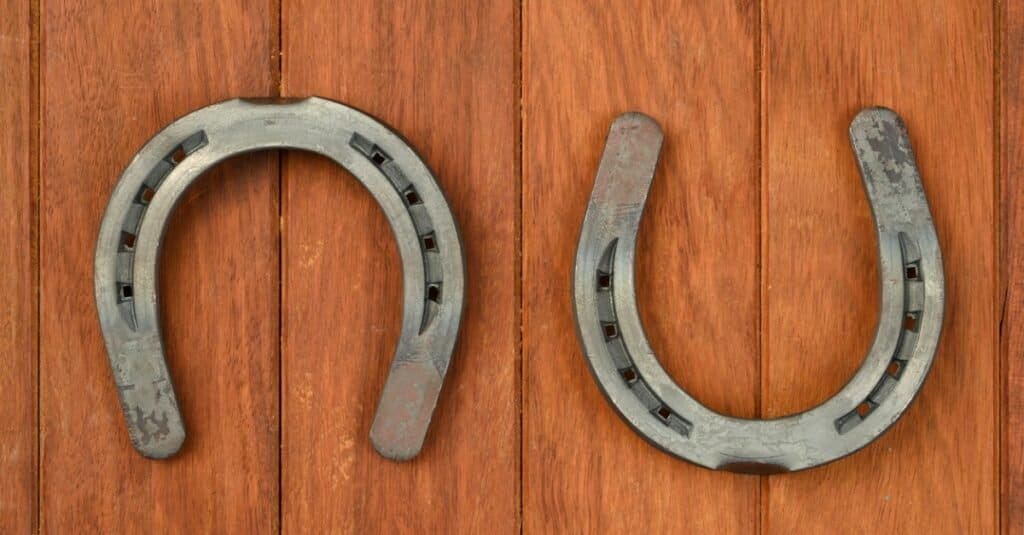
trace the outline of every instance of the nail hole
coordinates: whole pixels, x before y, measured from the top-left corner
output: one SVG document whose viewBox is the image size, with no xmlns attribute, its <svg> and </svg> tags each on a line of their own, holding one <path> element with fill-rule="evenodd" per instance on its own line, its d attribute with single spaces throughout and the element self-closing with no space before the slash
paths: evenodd
<svg viewBox="0 0 1024 535">
<path fill-rule="evenodd" d="M 906 267 L 906 278 L 910 280 L 916 280 L 918 277 L 918 271 L 917 266 L 910 265 Z"/>
<path fill-rule="evenodd" d="M 406 201 L 408 205 L 413 205 L 423 203 L 420 197 L 413 187 L 408 188 L 404 194 Z"/>
<path fill-rule="evenodd" d="M 662 419 L 666 420 L 670 417 L 672 413 L 670 409 L 664 406 L 660 406 L 657 411 L 658 416 Z"/>
<path fill-rule="evenodd" d="M 172 161 L 176 164 L 181 162 L 185 159 L 187 155 L 184 149 L 180 146 L 172 153 Z"/>
<path fill-rule="evenodd" d="M 132 250 L 134 247 L 136 239 L 136 235 L 126 232 L 122 232 L 122 238 L 121 242 L 124 249 L 128 250 Z"/>
<path fill-rule="evenodd" d="M 610 323 L 603 325 L 603 330 L 605 337 L 609 339 L 614 338 L 618 335 L 617 328 L 615 324 Z"/>
<path fill-rule="evenodd" d="M 155 191 L 147 186 L 143 186 L 139 196 L 140 200 L 143 204 L 149 204 L 155 194 Z"/>
<path fill-rule="evenodd" d="M 870 405 L 866 402 L 863 402 L 857 406 L 856 410 L 858 415 L 862 417 L 862 418 L 866 416 L 870 413 L 871 409 Z"/>
<path fill-rule="evenodd" d="M 440 298 L 440 288 L 437 284 L 433 284 L 428 286 L 427 291 L 427 298 L 434 302 L 439 302 Z"/>
<path fill-rule="evenodd" d="M 636 372 L 633 368 L 628 368 L 621 371 L 621 374 L 623 378 L 627 383 L 631 383 L 635 382 L 638 378 Z"/>
<path fill-rule="evenodd" d="M 386 162 L 388 158 L 382 153 L 378 151 L 374 151 L 371 157 L 372 161 L 379 166 Z"/>
<path fill-rule="evenodd" d="M 906 314 L 904 321 L 904 329 L 911 331 L 916 331 L 918 326 L 917 317 L 912 314 Z"/>
<path fill-rule="evenodd" d="M 428 235 L 423 237 L 423 244 L 425 249 L 431 251 L 437 251 L 436 241 L 433 235 Z"/>
<path fill-rule="evenodd" d="M 886 371 L 888 375 L 893 377 L 897 377 L 901 369 L 901 365 L 899 361 L 893 360 L 889 365 Z"/>
<path fill-rule="evenodd" d="M 128 300 L 133 298 L 133 287 L 130 285 L 121 285 L 121 300 Z"/>
<path fill-rule="evenodd" d="M 611 286 L 611 278 L 609 274 L 599 273 L 598 276 L 598 288 L 602 290 L 608 290 Z"/>
</svg>

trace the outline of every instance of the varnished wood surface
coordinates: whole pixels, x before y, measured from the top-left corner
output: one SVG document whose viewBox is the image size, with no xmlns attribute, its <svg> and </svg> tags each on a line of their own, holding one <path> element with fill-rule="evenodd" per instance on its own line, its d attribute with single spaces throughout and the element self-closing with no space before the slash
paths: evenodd
<svg viewBox="0 0 1024 535">
<path fill-rule="evenodd" d="M 763 374 L 765 416 L 776 417 L 807 408 L 832 396 L 860 365 L 877 321 L 879 285 L 871 216 L 845 130 L 859 108 L 881 104 L 898 111 L 907 123 L 943 253 L 946 288 L 945 328 L 932 370 L 914 405 L 888 433 L 854 455 L 821 469 L 769 478 L 763 503 L 764 531 L 778 534 L 803 532 L 990 533 L 997 529 L 997 293 L 994 149 L 994 11 L 973 0 L 885 2 L 854 0 L 838 3 L 764 2 L 763 172 L 767 220 L 762 235 L 766 241 Z"/>
<path fill-rule="evenodd" d="M 113 184 L 136 151 L 166 123 L 196 108 L 233 96 L 274 94 L 274 7 L 268 2 L 43 3 L 42 79 L 41 356 L 41 528 L 48 533 L 195 533 L 272 531 L 278 522 L 278 302 L 278 165 L 274 153 L 246 156 L 221 165 L 186 195 L 169 224 L 160 265 L 160 308 L 168 358 L 189 436 L 181 455 L 163 462 L 141 458 L 130 446 L 95 311 L 92 266 L 97 229 Z"/>
<path fill-rule="evenodd" d="M 525 0 L 331 3 L 306 0 L 127 2 L 6 1 L 0 23 L 0 251 L 0 490 L 0 533 L 280 532 L 651 533 L 1024 533 L 1024 329 L 1021 110 L 1024 10 L 1020 1 L 770 0 L 611 2 Z M 870 215 L 845 132 L 854 112 L 866 105 L 889 105 L 907 120 L 942 245 L 947 277 L 946 324 L 932 374 L 904 419 L 864 451 L 819 470 L 762 478 L 704 471 L 656 451 L 620 421 L 592 381 L 575 337 L 569 283 L 578 232 L 609 123 L 619 113 L 636 109 L 657 118 L 667 138 L 640 235 L 638 274 L 640 311 L 657 355 L 678 383 L 715 410 L 744 417 L 775 417 L 805 409 L 831 396 L 860 364 L 876 321 L 878 278 Z M 435 171 L 462 228 L 469 272 L 465 318 L 451 373 L 423 454 L 412 463 L 392 464 L 374 455 L 366 436 L 398 334 L 401 269 L 387 224 L 370 198 L 345 171 L 314 155 L 264 153 L 231 159 L 197 184 L 173 216 L 161 262 L 161 311 L 170 362 L 190 435 L 181 456 L 169 461 L 147 461 L 131 450 L 107 362 L 92 296 L 92 258 L 97 228 L 111 188 L 135 151 L 164 125 L 188 111 L 233 96 L 313 95 L 343 100 L 382 118 L 402 133 Z"/>
<path fill-rule="evenodd" d="M 758 16 L 755 3 L 581 2 L 527 2 L 524 13 L 523 288 L 524 429 L 523 520 L 526 533 L 615 532 L 752 532 L 757 528 L 758 478 L 711 472 L 676 460 L 654 449 L 618 418 L 592 379 L 576 339 L 570 285 L 580 227 L 611 120 L 625 111 L 637 110 L 655 117 L 667 136 L 639 236 L 637 277 L 640 312 L 660 359 L 682 386 L 718 410 L 745 417 L 757 416 L 759 307 L 757 46 Z"/>
<path fill-rule="evenodd" d="M 4 0 L 0 7 L 0 74 L 0 126 L 0 236 L 0 340 L 0 533 L 26 533 L 35 525 L 37 449 L 37 391 L 37 356 L 36 261 L 34 223 L 37 212 L 36 207 L 35 140 L 32 126 L 36 112 L 32 65 L 32 16 L 28 2 Z"/>
<path fill-rule="evenodd" d="M 467 268 L 466 302 L 459 341 L 424 449 L 414 461 L 396 464 L 375 454 L 367 437 L 399 335 L 402 297 L 401 265 L 391 232 L 379 208 L 355 179 L 326 159 L 290 152 L 283 167 L 284 227 L 282 529 L 295 534 L 320 524 L 345 532 L 474 533 L 514 533 L 518 526 L 517 310 L 516 306 L 517 130 L 515 99 L 515 6 L 512 1 L 476 2 L 461 0 L 364 3 L 360 9 L 344 3 L 286 0 L 283 7 L 283 84 L 285 96 L 318 95 L 343 101 L 382 119 L 406 137 L 436 175 L 460 226 Z"/>
<path fill-rule="evenodd" d="M 1001 459 L 1002 479 L 1001 494 L 1003 506 L 1002 525 L 1005 533 L 1015 535 L 1024 534 L 1024 2 L 1012 1 L 1001 4 L 1000 79 L 1000 161 L 1002 231 L 1001 236 L 1001 305 L 1000 329 L 1003 381 L 1001 385 L 1003 394 Z"/>
</svg>

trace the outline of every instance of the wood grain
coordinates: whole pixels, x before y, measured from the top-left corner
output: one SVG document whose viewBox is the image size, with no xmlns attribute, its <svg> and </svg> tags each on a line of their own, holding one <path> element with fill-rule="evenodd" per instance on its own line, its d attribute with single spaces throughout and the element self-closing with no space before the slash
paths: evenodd
<svg viewBox="0 0 1024 535">
<path fill-rule="evenodd" d="M 36 212 L 36 192 L 33 168 L 38 161 L 31 126 L 34 121 L 32 62 L 32 21 L 29 2 L 4 0 L 0 7 L 0 94 L 0 156 L 0 249 L 4 253 L 0 259 L 0 533 L 26 533 L 35 528 L 36 515 L 37 444 L 36 440 L 37 336 L 36 277 L 37 259 L 33 229 Z"/>
<path fill-rule="evenodd" d="M 1003 371 L 1002 400 L 1001 498 L 1003 531 L 1008 535 L 1024 535 L 1024 2 L 1001 2 L 1000 102 L 1001 106 L 1000 140 L 1001 212 L 1001 279 L 1002 314 L 1000 321 L 1001 351 Z"/>
<path fill-rule="evenodd" d="M 605 401 L 591 377 L 576 338 L 569 287 L 579 230 L 609 125 L 618 114 L 635 109 L 654 116 L 666 133 L 666 142 L 640 232 L 637 273 L 640 312 L 660 360 L 684 388 L 716 410 L 747 417 L 756 416 L 758 393 L 759 255 L 758 228 L 758 110 L 756 64 L 757 12 L 755 2 L 527 2 L 524 17 L 524 182 L 523 205 L 524 305 L 524 532 L 528 533 L 625 532 L 752 532 L 757 526 L 758 478 L 702 470 L 661 453 L 634 434 Z"/>
<path fill-rule="evenodd" d="M 395 464 L 374 454 L 367 435 L 398 337 L 401 311 L 401 267 L 394 241 L 381 211 L 353 177 L 324 159 L 304 154 L 288 153 L 284 167 L 284 236 L 282 524 L 287 532 L 314 525 L 338 532 L 515 533 L 518 527 L 516 220 L 518 207 L 515 2 L 482 2 L 459 0 L 347 4 L 286 0 L 283 6 L 283 83 L 286 96 L 318 95 L 343 101 L 383 119 L 406 137 L 436 174 L 462 230 L 468 274 L 467 299 L 459 342 L 427 442 L 420 456 L 410 463 Z"/>
<path fill-rule="evenodd" d="M 248 156 L 226 163 L 187 193 L 172 220 L 164 242 L 160 291 L 164 338 L 189 436 L 182 453 L 169 461 L 144 460 L 130 446 L 96 317 L 92 279 L 93 249 L 100 219 L 111 189 L 126 164 L 143 143 L 178 115 L 231 96 L 275 93 L 272 51 L 277 36 L 270 2 L 107 2 L 79 3 L 44 2 L 43 102 L 41 394 L 42 414 L 42 530 L 55 533 L 193 533 L 273 531 L 278 519 L 278 164 L 274 154 Z"/>
<path fill-rule="evenodd" d="M 967 0 L 941 2 L 852 0 L 843 2 L 765 2 L 764 7 L 764 182 L 766 206 L 764 404 L 766 416 L 774 417 L 802 410 L 830 397 L 857 369 L 873 334 L 879 296 L 876 252 L 868 208 L 847 138 L 847 124 L 861 107 L 883 104 L 898 111 L 908 124 L 943 251 L 947 289 L 945 330 L 931 374 L 915 404 L 892 430 L 859 453 L 821 469 L 770 478 L 765 499 L 764 532 L 781 534 L 802 532 L 991 533 L 997 526 L 996 317 L 996 221 L 993 128 L 993 5 Z"/>
<path fill-rule="evenodd" d="M 298 532 L 316 526 L 344 532 L 574 532 L 955 533 L 1024 533 L 1024 233 L 1024 4 L 1014 1 L 930 0 L 600 2 L 528 0 L 330 3 L 307 0 L 131 2 L 12 1 L 0 5 L 0 251 L 0 453 L 0 533 Z M 399 330 L 402 272 L 383 214 L 353 178 L 324 159 L 303 154 L 245 156 L 226 163 L 194 187 L 174 216 L 162 257 L 161 310 L 170 359 L 190 435 L 183 454 L 167 463 L 144 460 L 130 448 L 96 319 L 92 291 L 92 256 L 98 224 L 113 184 L 135 151 L 167 122 L 195 108 L 235 95 L 294 95 L 316 94 L 349 102 L 396 126 L 437 173 L 464 232 L 470 288 L 459 349 L 422 457 L 393 465 L 374 454 L 366 437 Z M 592 381 L 575 337 L 569 285 L 578 232 L 609 123 L 618 113 L 637 109 L 655 117 L 666 131 L 666 145 L 640 235 L 638 278 L 641 314 L 660 360 L 682 386 L 716 410 L 735 415 L 773 417 L 800 411 L 831 396 L 859 366 L 876 322 L 878 275 L 870 215 L 845 130 L 860 106 L 891 106 L 907 120 L 943 247 L 947 280 L 946 327 L 931 377 L 902 422 L 865 450 L 822 469 L 762 479 L 707 472 L 650 448 L 619 419 Z M 33 66 L 32 36 L 43 37 Z"/>
</svg>

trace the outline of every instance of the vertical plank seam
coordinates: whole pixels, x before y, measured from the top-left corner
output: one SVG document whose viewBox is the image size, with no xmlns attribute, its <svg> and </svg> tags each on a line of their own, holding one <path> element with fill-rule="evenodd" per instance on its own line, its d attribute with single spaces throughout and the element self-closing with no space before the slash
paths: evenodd
<svg viewBox="0 0 1024 535">
<path fill-rule="evenodd" d="M 514 70 L 516 121 L 516 151 L 515 168 L 517 199 L 517 206 L 515 222 L 516 279 L 515 290 L 515 310 L 517 330 L 515 344 L 517 362 L 516 369 L 516 381 L 517 389 L 515 402 L 517 411 L 518 472 L 515 509 L 517 514 L 518 532 L 522 535 L 525 523 L 524 498 L 525 492 L 524 469 L 525 465 L 524 452 L 525 447 L 524 438 L 525 365 L 523 347 L 524 326 L 523 319 L 524 258 L 523 249 L 524 183 L 523 185 L 524 153 L 523 145 L 525 137 L 524 72 L 524 26 L 525 0 L 520 0 L 515 4 L 514 23 Z"/>
<path fill-rule="evenodd" d="M 278 310 L 277 333 L 278 337 L 277 372 L 277 447 L 278 451 L 277 462 L 277 505 L 276 526 L 271 530 L 281 534 L 283 523 L 283 477 L 284 413 L 283 409 L 284 395 L 284 320 L 285 298 L 284 257 L 284 162 L 286 151 L 277 150 L 277 204 L 278 280 Z M 276 22 L 276 32 L 272 29 L 271 34 L 276 36 L 276 41 L 273 45 L 271 56 L 271 70 L 277 98 L 283 97 L 284 91 L 283 51 L 283 0 L 271 0 L 273 5 L 272 24 Z"/>
<path fill-rule="evenodd" d="M 1005 532 L 1008 528 L 1003 523 L 1003 501 L 1005 477 L 1003 469 L 1003 456 L 1004 452 L 1002 424 L 1005 420 L 1003 412 L 1005 405 L 1003 397 L 1008 395 L 1008 387 L 1004 385 L 1006 357 L 1003 350 L 1003 324 L 1007 293 L 1004 286 L 1002 263 L 1004 259 L 1002 225 L 1005 220 L 1004 206 L 1002 199 L 1004 175 L 1003 171 L 1002 144 L 1002 65 L 1005 31 L 1001 0 L 993 0 L 993 7 L 993 156 L 994 188 L 996 215 L 994 227 L 995 274 L 997 297 L 994 304 L 997 320 L 995 328 L 997 359 L 997 365 L 995 371 L 995 382 L 1000 393 L 995 398 L 996 437 L 994 441 L 996 481 L 994 502 L 997 529 Z"/>
<path fill-rule="evenodd" d="M 764 0 L 758 0 L 756 8 L 757 14 L 755 37 L 755 90 L 756 128 L 758 133 L 756 145 L 758 211 L 758 255 L 757 259 L 758 295 L 757 341 L 758 345 L 757 372 L 758 377 L 755 409 L 757 417 L 764 418 L 764 397 L 767 391 L 764 360 L 766 356 L 766 289 L 767 280 L 766 271 L 767 245 L 767 190 L 765 183 L 764 151 L 766 132 L 766 122 L 764 116 L 765 87 L 764 38 L 765 27 Z M 766 498 L 769 488 L 770 476 L 760 474 L 756 495 L 755 531 L 758 535 L 764 534 L 767 512 Z"/>
<path fill-rule="evenodd" d="M 30 58 L 30 92 L 29 119 L 30 123 L 29 158 L 31 213 L 30 231 L 31 257 L 30 261 L 33 280 L 33 316 L 35 335 L 33 351 L 35 360 L 34 365 L 35 430 L 34 442 L 35 488 L 33 493 L 32 522 L 37 533 L 42 533 L 42 448 L 41 349 L 41 265 L 42 163 L 41 153 L 42 89 L 42 23 L 41 16 L 42 0 L 30 0 L 29 16 L 30 32 L 29 52 Z"/>
</svg>

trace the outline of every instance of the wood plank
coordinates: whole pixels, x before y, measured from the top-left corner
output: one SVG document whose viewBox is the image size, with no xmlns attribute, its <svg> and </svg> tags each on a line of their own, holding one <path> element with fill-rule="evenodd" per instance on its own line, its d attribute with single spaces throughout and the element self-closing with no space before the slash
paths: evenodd
<svg viewBox="0 0 1024 535">
<path fill-rule="evenodd" d="M 1001 517 L 1004 534 L 1024 535 L 1024 179 L 1024 84 L 1024 2 L 1001 2 L 1000 102 L 1001 106 L 1000 142 L 1001 206 L 1001 295 L 1003 300 L 1000 337 L 1003 376 L 1002 393 Z"/>
<path fill-rule="evenodd" d="M 275 154 L 247 156 L 225 163 L 188 193 L 169 224 L 161 263 L 161 315 L 166 346 L 189 436 L 182 453 L 169 461 L 144 460 L 130 446 L 96 317 L 92 277 L 93 251 L 98 226 L 113 185 L 133 154 L 164 125 L 188 111 L 232 96 L 274 94 L 276 12 L 270 3 L 228 2 L 45 2 L 43 14 L 44 36 L 42 266 L 42 388 L 42 529 L 54 532 L 124 533 L 133 532 L 192 533 L 272 531 L 278 521 L 278 302 L 278 164 Z"/>
<path fill-rule="evenodd" d="M 354 6 L 305 0 L 290 0 L 283 3 L 283 83 L 286 96 L 318 95 L 343 101 L 384 119 L 408 139 L 438 176 L 462 230 L 468 271 L 467 302 L 458 346 L 424 451 L 413 462 L 398 464 L 380 458 L 372 449 L 367 435 L 400 330 L 401 268 L 394 241 L 382 213 L 354 178 L 323 158 L 289 152 L 284 164 L 284 236 L 282 524 L 285 530 L 300 531 L 313 519 L 335 531 L 364 532 L 382 529 L 421 533 L 508 533 L 517 531 L 517 318 L 516 295 L 517 139 L 515 2 L 454 0 L 426 3 L 410 0 Z"/>
<path fill-rule="evenodd" d="M 36 276 L 37 258 L 33 227 L 36 214 L 36 178 L 33 169 L 38 162 L 32 125 L 35 111 L 32 51 L 32 15 L 28 1 L 4 0 L 0 9 L 0 73 L 0 91 L 4 96 L 0 102 L 0 180 L 0 247 L 5 253 L 0 260 L 0 389 L 3 400 L 0 404 L 0 533 L 27 533 L 34 529 L 36 518 L 37 440 L 36 426 L 37 402 L 37 335 Z"/>
<path fill-rule="evenodd" d="M 861 107 L 884 104 L 900 113 L 908 125 L 943 250 L 947 288 L 945 332 L 931 373 L 914 405 L 891 431 L 857 454 L 821 469 L 769 478 L 763 525 L 765 532 L 785 534 L 801 532 L 990 533 L 997 527 L 996 327 L 996 221 L 993 128 L 993 6 L 971 0 L 879 2 L 868 0 L 840 2 L 766 2 L 764 10 L 764 179 L 766 210 L 764 404 L 766 416 L 775 417 L 805 409 L 831 396 L 857 369 L 873 334 L 879 298 L 876 252 L 869 211 L 847 137 L 848 123 Z"/>
<path fill-rule="evenodd" d="M 609 125 L 618 114 L 635 109 L 653 116 L 666 132 L 666 142 L 640 233 L 637 274 L 640 311 L 651 342 L 664 366 L 683 387 L 716 410 L 748 417 L 757 416 L 759 343 L 758 140 L 758 105 L 755 55 L 758 17 L 755 2 L 527 2 L 524 15 L 524 196 L 523 200 L 524 296 L 524 524 L 526 533 L 712 531 L 718 533 L 752 532 L 757 525 L 758 478 L 702 470 L 657 451 L 620 420 L 592 380 L 575 335 L 570 283 L 578 235 Z"/>
</svg>

